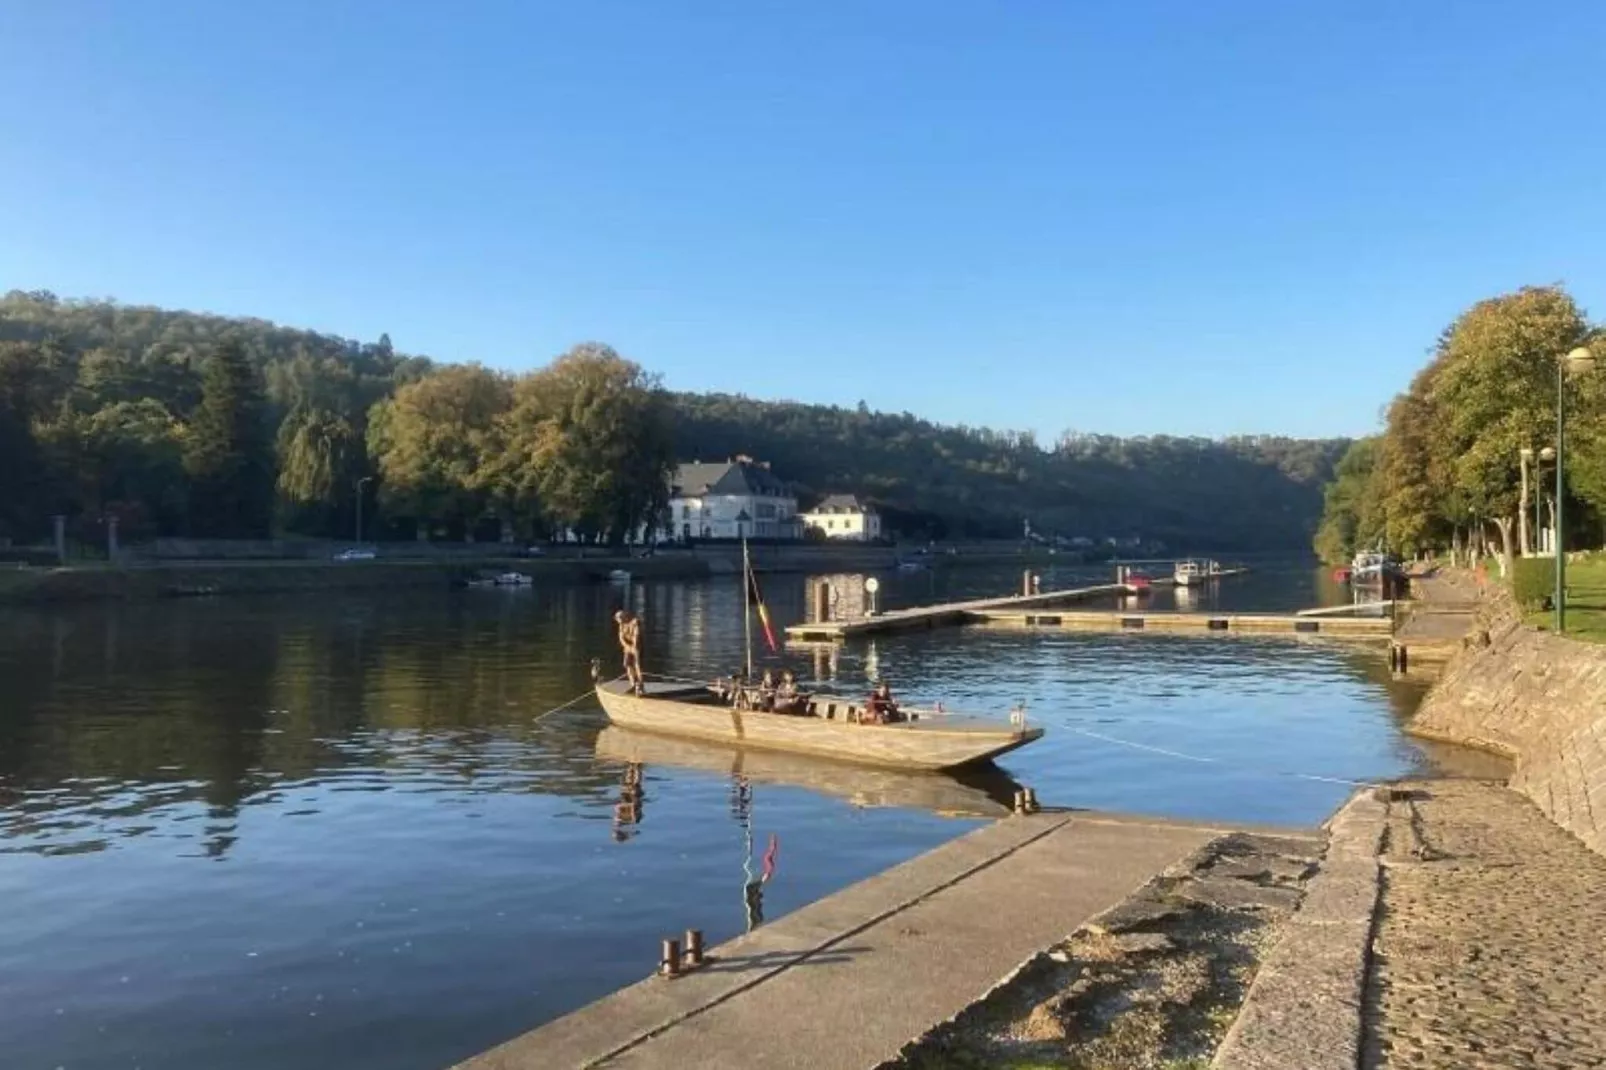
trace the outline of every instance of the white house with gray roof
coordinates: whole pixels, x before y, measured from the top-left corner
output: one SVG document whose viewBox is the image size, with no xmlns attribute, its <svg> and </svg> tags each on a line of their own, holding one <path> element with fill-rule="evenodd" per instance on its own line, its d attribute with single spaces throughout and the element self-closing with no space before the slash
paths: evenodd
<svg viewBox="0 0 1606 1070">
<path fill-rule="evenodd" d="M 804 527 L 815 529 L 828 538 L 855 541 L 873 541 L 880 538 L 882 533 L 881 519 L 877 511 L 851 494 L 834 494 L 828 496 L 812 509 L 799 515 Z"/>
<path fill-rule="evenodd" d="M 720 463 L 691 462 L 679 465 L 672 479 L 666 534 L 673 539 L 800 539 L 802 534 L 795 497 L 771 471 L 769 465 L 742 456 Z"/>
</svg>

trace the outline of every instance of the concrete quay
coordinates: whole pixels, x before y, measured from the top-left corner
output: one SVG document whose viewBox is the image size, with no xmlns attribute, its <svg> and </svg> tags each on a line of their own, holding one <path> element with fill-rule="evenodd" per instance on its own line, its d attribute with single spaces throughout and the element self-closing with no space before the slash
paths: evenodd
<svg viewBox="0 0 1606 1070">
<path fill-rule="evenodd" d="M 653 1068 L 697 1067 L 736 1070 L 862 1070 L 893 1058 L 907 1042 L 972 1005 L 1034 954 L 1128 897 L 1138 888 L 1230 830 L 1222 826 L 1079 811 L 1046 812 L 999 821 L 711 950 L 707 965 L 674 979 L 652 977 L 459 1065 L 461 1070 L 530 1070 L 564 1067 Z M 644 965 L 657 948 L 643 948 Z M 1278 833 L 1315 839 L 1315 833 Z"/>
</svg>

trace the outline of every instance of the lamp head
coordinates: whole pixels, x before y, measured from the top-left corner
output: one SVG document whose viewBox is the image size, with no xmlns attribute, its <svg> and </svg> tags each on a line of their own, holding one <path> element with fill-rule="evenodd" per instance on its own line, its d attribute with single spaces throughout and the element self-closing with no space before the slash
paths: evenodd
<svg viewBox="0 0 1606 1070">
<path fill-rule="evenodd" d="M 1525 461 L 1532 461 L 1534 454 L 1534 450 L 1530 447 L 1522 447 L 1519 451 L 1520 458 Z"/>
<path fill-rule="evenodd" d="M 1562 358 L 1565 371 L 1570 376 L 1575 376 L 1587 373 L 1592 369 L 1595 363 L 1595 357 L 1588 347 L 1579 346 L 1568 353 Z"/>
<path fill-rule="evenodd" d="M 1556 455 L 1554 447 L 1546 446 L 1539 451 L 1539 456 L 1542 461 L 1549 462 L 1554 460 Z"/>
</svg>

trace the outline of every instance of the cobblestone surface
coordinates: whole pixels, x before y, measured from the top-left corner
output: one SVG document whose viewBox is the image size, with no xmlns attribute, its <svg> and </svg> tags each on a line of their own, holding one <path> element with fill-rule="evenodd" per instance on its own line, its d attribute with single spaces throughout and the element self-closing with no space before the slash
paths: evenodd
<svg viewBox="0 0 1606 1070">
<path fill-rule="evenodd" d="M 1364 1067 L 1422 1070 L 1486 1068 L 1606 1068 L 1606 860 L 1550 821 L 1522 794 L 1488 783 L 1440 780 L 1401 785 L 1389 807 L 1382 909 L 1376 937 Z"/>
</svg>

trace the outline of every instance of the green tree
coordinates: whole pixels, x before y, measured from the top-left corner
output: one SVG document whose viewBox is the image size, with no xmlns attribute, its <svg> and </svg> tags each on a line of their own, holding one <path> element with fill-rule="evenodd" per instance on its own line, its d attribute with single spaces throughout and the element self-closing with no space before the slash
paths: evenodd
<svg viewBox="0 0 1606 1070">
<path fill-rule="evenodd" d="M 277 484 L 282 522 L 287 529 L 312 534 L 331 531 L 353 511 L 355 490 L 366 459 L 362 441 L 347 419 L 324 408 L 296 408 L 281 424 L 278 439 L 278 471 Z"/>
<path fill-rule="evenodd" d="M 657 380 L 607 346 L 586 343 L 572 349 L 544 369 L 522 379 L 515 385 L 515 403 L 505 423 L 504 454 L 495 472 L 503 499 L 513 503 L 540 502 L 554 521 L 586 535 L 602 534 L 619 544 L 643 525 L 656 526 L 667 504 L 669 476 L 675 459 L 668 407 Z"/>
<path fill-rule="evenodd" d="M 377 405 L 370 415 L 367 446 L 379 476 L 379 501 L 394 515 L 413 519 L 423 532 L 433 523 L 458 521 L 471 524 L 492 508 L 495 461 L 502 453 L 502 423 L 512 401 L 509 379 L 475 364 L 445 367 L 426 377 L 400 387 L 392 398 Z"/>
<path fill-rule="evenodd" d="M 270 453 L 266 444 L 263 388 L 239 341 L 224 341 L 216 347 L 203 369 L 201 400 L 192 417 L 185 438 L 183 465 L 191 484 L 189 518 L 191 534 L 205 537 L 264 537 L 270 530 L 274 478 Z"/>
<path fill-rule="evenodd" d="M 1359 547 L 1376 536 L 1372 490 L 1379 443 L 1376 436 L 1357 440 L 1346 452 L 1334 469 L 1334 480 L 1325 488 L 1323 516 L 1314 541 L 1314 547 L 1321 559 L 1330 564 L 1348 563 Z"/>
<path fill-rule="evenodd" d="M 1430 452 L 1444 468 L 1462 506 L 1476 516 L 1496 524 L 1501 537 L 1503 558 L 1508 570 L 1514 555 L 1513 536 L 1519 502 L 1519 450 L 1542 445 L 1554 428 L 1557 361 L 1587 336 L 1588 324 L 1573 299 L 1558 287 L 1532 287 L 1478 303 L 1454 323 L 1442 341 L 1430 394 Z M 1419 473 L 1423 479 L 1431 479 L 1432 470 Z"/>
</svg>

